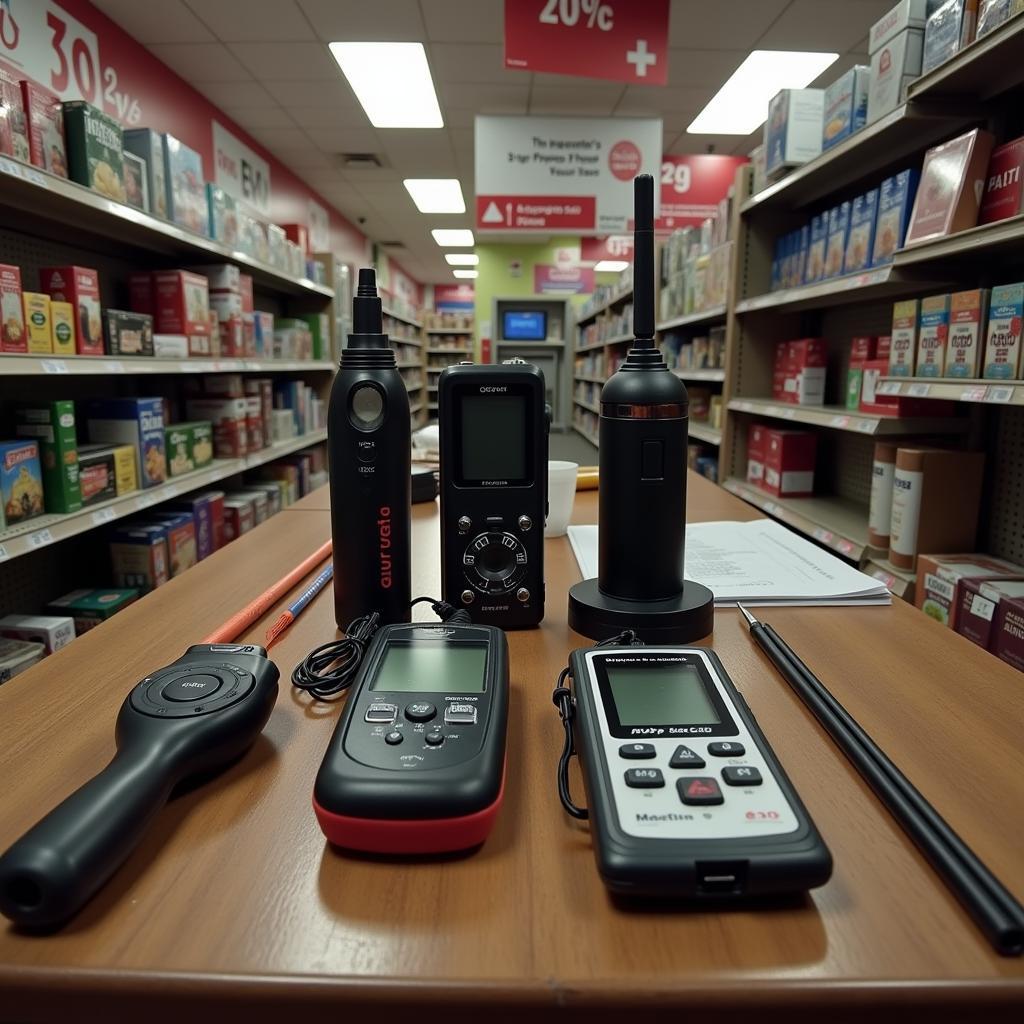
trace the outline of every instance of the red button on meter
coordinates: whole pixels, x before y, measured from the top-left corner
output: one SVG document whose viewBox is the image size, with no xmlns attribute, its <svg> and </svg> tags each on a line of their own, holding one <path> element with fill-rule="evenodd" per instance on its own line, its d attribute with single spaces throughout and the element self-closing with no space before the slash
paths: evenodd
<svg viewBox="0 0 1024 1024">
<path fill-rule="evenodd" d="M 705 806 L 722 804 L 724 799 L 717 780 L 711 777 L 685 777 L 677 780 L 677 789 L 683 803 L 687 805 Z"/>
</svg>

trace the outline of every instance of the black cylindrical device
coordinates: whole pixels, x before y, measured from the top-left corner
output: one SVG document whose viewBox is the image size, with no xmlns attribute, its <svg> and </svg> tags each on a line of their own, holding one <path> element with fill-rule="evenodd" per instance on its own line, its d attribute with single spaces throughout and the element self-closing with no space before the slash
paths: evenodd
<svg viewBox="0 0 1024 1024">
<path fill-rule="evenodd" d="M 332 389 L 328 417 L 328 454 L 330 477 L 336 623 L 342 629 L 361 615 L 377 611 L 383 624 L 406 622 L 409 618 L 411 595 L 411 458 L 409 398 L 386 334 L 382 331 L 382 309 L 373 268 L 359 269 L 357 291 L 353 301 L 353 332 L 349 336 Z"/>
</svg>

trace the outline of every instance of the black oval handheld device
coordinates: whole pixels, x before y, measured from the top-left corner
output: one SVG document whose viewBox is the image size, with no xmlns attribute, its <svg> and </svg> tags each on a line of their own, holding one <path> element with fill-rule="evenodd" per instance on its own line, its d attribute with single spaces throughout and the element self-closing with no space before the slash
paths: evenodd
<svg viewBox="0 0 1024 1024">
<path fill-rule="evenodd" d="M 147 676 L 132 689 L 118 713 L 115 732 L 117 752 L 106 768 L 66 799 L 0 856 L 0 912 L 20 926 L 51 927 L 67 920 L 89 900 L 131 853 L 178 783 L 191 776 L 217 769 L 244 753 L 260 734 L 272 711 L 278 691 L 278 670 L 261 647 L 231 644 L 205 644 L 190 647 L 178 661 Z"/>
<path fill-rule="evenodd" d="M 731 899 L 753 895 L 802 891 L 824 884 L 832 874 L 830 853 L 761 730 L 716 655 L 706 648 L 644 646 L 592 648 L 573 651 L 570 661 L 574 707 L 573 735 L 583 770 L 593 846 L 602 879 L 611 891 L 627 895 L 695 899 Z"/>
<path fill-rule="evenodd" d="M 382 305 L 377 293 L 374 269 L 359 269 L 357 292 L 353 300 L 353 333 L 349 335 L 332 388 L 328 416 L 328 451 L 334 560 L 338 569 L 334 577 L 335 614 L 338 627 L 344 630 L 355 618 L 377 611 L 383 624 L 408 621 L 411 596 L 411 426 L 408 394 L 387 335 L 382 332 Z"/>
<path fill-rule="evenodd" d="M 314 792 L 314 811 L 326 837 L 337 846 L 374 853 L 419 854 L 458 851 L 483 843 L 492 828 L 503 800 L 508 696 L 508 654 L 505 633 L 492 626 L 452 624 L 407 623 L 379 629 L 369 647 L 317 775 Z"/>
</svg>

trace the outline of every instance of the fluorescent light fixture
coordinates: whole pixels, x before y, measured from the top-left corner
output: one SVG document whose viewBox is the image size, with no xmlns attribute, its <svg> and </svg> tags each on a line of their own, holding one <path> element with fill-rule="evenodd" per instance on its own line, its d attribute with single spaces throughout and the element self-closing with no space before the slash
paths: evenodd
<svg viewBox="0 0 1024 1024">
<path fill-rule="evenodd" d="M 461 279 L 474 279 L 478 277 L 478 271 L 474 269 L 455 269 L 453 272 L 454 277 Z"/>
<path fill-rule="evenodd" d="M 448 264 L 452 266 L 476 266 L 479 262 L 479 258 L 476 254 L 470 253 L 446 253 L 445 258 Z"/>
<path fill-rule="evenodd" d="M 372 125 L 376 128 L 442 128 L 444 124 L 423 46 L 420 42 L 331 42 L 328 47 L 356 95 Z"/>
<path fill-rule="evenodd" d="M 839 58 L 837 53 L 795 51 L 753 50 L 689 126 L 686 132 L 695 134 L 749 135 L 767 120 L 769 102 L 781 89 L 805 87 Z"/>
<path fill-rule="evenodd" d="M 431 233 L 436 243 L 442 247 L 472 247 L 475 243 L 473 233 L 471 229 L 433 229 Z"/>
<path fill-rule="evenodd" d="M 629 262 L 624 260 L 601 260 L 596 263 L 594 269 L 597 272 L 620 272 L 624 270 L 629 266 Z"/>
<path fill-rule="evenodd" d="M 460 184 L 457 179 L 404 179 L 403 183 L 419 211 L 426 214 L 445 213 L 465 213 L 466 207 Z"/>
</svg>

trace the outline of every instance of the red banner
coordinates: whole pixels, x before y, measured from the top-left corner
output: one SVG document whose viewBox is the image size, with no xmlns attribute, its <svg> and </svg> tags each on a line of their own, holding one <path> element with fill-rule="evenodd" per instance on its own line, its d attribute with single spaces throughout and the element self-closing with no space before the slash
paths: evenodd
<svg viewBox="0 0 1024 1024">
<path fill-rule="evenodd" d="M 591 294 L 595 288 L 595 273 L 592 268 L 572 267 L 563 267 L 547 264 L 534 264 L 534 294 L 556 293 L 561 294 Z"/>
<path fill-rule="evenodd" d="M 507 68 L 614 80 L 637 84 L 667 85 L 669 0 L 505 0 L 505 64 Z"/>
<path fill-rule="evenodd" d="M 633 235 L 612 235 L 604 237 L 593 237 L 581 239 L 581 261 L 585 264 L 592 264 L 604 260 L 633 260 Z"/>
<path fill-rule="evenodd" d="M 490 230 L 511 229 L 572 229 L 593 230 L 596 223 L 596 200 L 594 196 L 546 196 L 478 195 L 476 199 L 477 225 Z"/>
<path fill-rule="evenodd" d="M 656 221 L 656 230 L 669 231 L 688 226 L 699 227 L 702 221 L 718 212 L 718 202 L 726 197 L 738 167 L 748 162 L 746 157 L 705 154 L 664 155 L 661 166 L 661 183 L 659 216 Z"/>
</svg>

